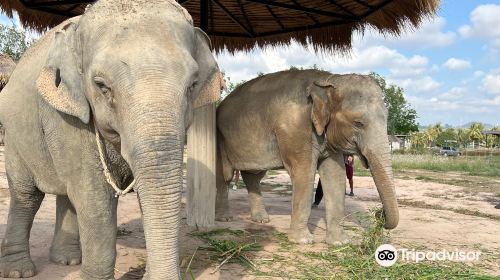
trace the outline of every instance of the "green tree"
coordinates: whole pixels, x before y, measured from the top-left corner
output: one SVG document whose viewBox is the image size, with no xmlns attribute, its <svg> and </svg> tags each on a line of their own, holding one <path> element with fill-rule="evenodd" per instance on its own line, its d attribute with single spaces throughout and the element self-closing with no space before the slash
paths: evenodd
<svg viewBox="0 0 500 280">
<path fill-rule="evenodd" d="M 413 132 L 409 135 L 411 135 L 411 144 L 412 148 L 421 149 L 419 148 L 424 148 L 427 142 L 427 140 L 426 136 L 424 132 Z"/>
<path fill-rule="evenodd" d="M 495 135 L 485 135 L 485 139 L 487 147 L 491 148 L 500 146 L 500 137 L 499 137 Z M 494 126 L 494 127 L 489 130 L 491 131 L 500 131 L 500 126 Z"/>
<path fill-rule="evenodd" d="M 34 43 L 34 40 L 28 38 L 25 31 L 17 29 L 14 24 L 10 25 L 4 25 L 0 24 L 0 52 L 8 55 L 17 62 L 21 57 L 24 52 Z"/>
<path fill-rule="evenodd" d="M 429 147 L 433 146 L 433 144 L 438 135 L 438 131 L 435 129 L 431 127 L 428 127 L 424 132 L 425 137 L 428 148 Z"/>
<path fill-rule="evenodd" d="M 416 123 L 417 113 L 406 100 L 404 96 L 404 89 L 395 85 L 387 85 L 384 77 L 376 73 L 373 72 L 369 75 L 375 79 L 381 88 L 384 94 L 384 101 L 388 111 L 388 134 L 409 134 L 412 132 L 418 131 L 418 124 Z"/>
<path fill-rule="evenodd" d="M 459 146 L 460 147 L 464 147 L 464 149 L 467 145 L 469 140 L 468 135 L 468 130 L 464 128 L 458 128 L 457 130 L 456 128 L 456 133 L 457 139 Z"/>
<path fill-rule="evenodd" d="M 475 148 L 476 146 L 475 144 L 477 141 L 478 145 L 479 145 L 481 141 L 485 140 L 484 139 L 484 135 L 482 133 L 483 129 L 484 131 L 484 126 L 483 124 L 478 122 L 474 122 L 473 124 L 472 122 L 468 130 L 468 136 L 469 140 L 473 141 L 474 145 Z"/>
<path fill-rule="evenodd" d="M 458 141 L 457 137 L 457 133 L 454 128 L 449 127 L 441 131 L 437 137 L 435 141 L 436 145 L 443 147 L 444 146 L 455 146 Z"/>
</svg>

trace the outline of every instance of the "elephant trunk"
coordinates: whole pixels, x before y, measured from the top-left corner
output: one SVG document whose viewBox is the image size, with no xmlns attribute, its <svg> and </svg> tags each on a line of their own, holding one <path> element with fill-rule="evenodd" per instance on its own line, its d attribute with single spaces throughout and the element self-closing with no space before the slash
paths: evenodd
<svg viewBox="0 0 500 280">
<path fill-rule="evenodd" d="M 182 93 L 178 91 L 165 89 L 160 92 L 150 91 L 146 94 L 137 93 L 137 96 L 144 96 L 142 106 L 138 106 L 129 110 L 134 114 L 129 131 L 132 133 L 122 139 L 122 153 L 132 169 L 135 181 L 135 189 L 137 193 L 142 214 L 144 231 L 147 249 L 147 275 L 144 279 L 180 279 L 178 257 L 179 212 L 181 199 L 183 147 L 185 134 L 184 121 L 184 112 L 185 106 L 182 106 Z"/>
<path fill-rule="evenodd" d="M 369 145 L 363 154 L 367 158 L 373 178 L 383 205 L 385 219 L 385 223 L 384 227 L 387 229 L 393 229 L 398 225 L 399 219 L 399 215 L 392 170 L 389 144 L 387 140 L 387 135 L 375 137 L 374 139 L 381 139 L 377 143 Z"/>
<path fill-rule="evenodd" d="M 139 201 L 143 216 L 143 223 L 148 255 L 147 264 L 147 272 L 150 277 L 146 279 L 179 279 L 178 250 L 179 212 L 180 207 L 182 178 L 181 166 L 182 162 L 182 154 L 181 143 L 176 139 L 166 139 L 161 142 L 170 142 L 168 150 L 158 151 L 144 151 L 139 160 L 135 174 L 138 174 L 136 178 L 136 185 Z"/>
</svg>

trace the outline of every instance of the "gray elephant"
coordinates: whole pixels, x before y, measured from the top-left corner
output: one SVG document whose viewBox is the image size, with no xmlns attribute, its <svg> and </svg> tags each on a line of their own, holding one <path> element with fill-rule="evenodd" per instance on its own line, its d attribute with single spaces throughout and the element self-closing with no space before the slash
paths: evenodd
<svg viewBox="0 0 500 280">
<path fill-rule="evenodd" d="M 117 203 L 115 192 L 109 183 L 112 179 L 123 188 L 135 180 L 134 189 L 137 194 L 142 212 L 147 251 L 147 272 L 144 279 L 180 279 L 178 263 L 179 212 L 181 199 L 183 146 L 186 128 L 190 123 L 193 100 L 220 93 L 221 76 L 210 49 L 208 36 L 193 26 L 192 17 L 175 1 L 123 1 L 101 0 L 88 9 L 83 16 L 68 20 L 47 33 L 24 55 L 0 97 L 0 121 L 6 126 L 6 167 L 11 197 L 6 233 L 1 245 L 0 277 L 30 277 L 36 273 L 29 251 L 29 236 L 34 217 L 46 193 L 57 195 L 57 213 L 55 234 L 50 252 L 50 260 L 63 264 L 77 264 L 82 262 L 81 275 L 83 279 L 113 279 L 116 253 Z M 111 176 L 104 176 L 103 169 L 109 169 Z"/>
<path fill-rule="evenodd" d="M 309 243 L 313 240 L 307 226 L 311 208 L 311 202 L 315 172 L 319 170 L 325 195 L 327 230 L 326 243 L 334 244 L 347 241 L 341 223 L 344 218 L 345 168 L 342 153 L 358 154 L 365 167 L 370 167 L 383 204 L 385 216 L 385 228 L 392 229 L 398 225 L 398 211 L 393 180 L 387 134 L 387 111 L 384 105 L 381 90 L 375 80 L 368 76 L 358 75 L 334 75 L 328 72 L 313 70 L 292 70 L 265 75 L 245 83 L 232 92 L 219 106 L 217 112 L 218 146 L 216 218 L 223 221 L 230 219 L 227 184 L 232 180 L 234 170 L 240 170 L 249 194 L 252 220 L 259 222 L 269 221 L 259 188 L 260 181 L 268 170 L 285 167 L 290 175 L 293 187 L 290 240 L 301 243 Z"/>
</svg>

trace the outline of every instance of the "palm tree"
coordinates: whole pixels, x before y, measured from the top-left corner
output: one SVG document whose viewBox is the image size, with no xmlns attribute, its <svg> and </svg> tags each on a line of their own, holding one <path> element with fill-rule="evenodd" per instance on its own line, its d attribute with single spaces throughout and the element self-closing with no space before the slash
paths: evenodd
<svg viewBox="0 0 500 280">
<path fill-rule="evenodd" d="M 426 143 L 426 135 L 422 132 L 415 132 L 411 134 L 411 143 L 412 147 L 418 148 L 423 147 Z"/>
<path fill-rule="evenodd" d="M 464 128 L 458 128 L 456 132 L 457 136 L 457 140 L 459 144 L 459 148 L 461 146 L 465 148 L 467 145 L 468 139 L 468 130 Z"/>
<path fill-rule="evenodd" d="M 491 148 L 499 145 L 499 139 L 500 137 L 493 135 L 486 135 L 484 136 L 485 138 L 486 146 L 489 148 Z M 500 126 L 494 126 L 494 127 L 489 130 L 491 131 L 500 131 Z"/>
<path fill-rule="evenodd" d="M 482 132 L 484 129 L 484 125 L 481 123 L 475 122 L 471 124 L 468 131 L 468 136 L 469 140 L 473 141 L 473 145 L 475 148 L 475 142 L 477 141 L 479 145 L 480 143 L 484 138 L 484 134 L 483 136 Z"/>
<path fill-rule="evenodd" d="M 437 137 L 441 134 L 443 130 L 443 126 L 439 123 L 437 123 L 437 124 L 429 126 L 425 131 L 425 137 L 427 140 L 427 144 L 428 146 L 432 146 Z"/>
</svg>

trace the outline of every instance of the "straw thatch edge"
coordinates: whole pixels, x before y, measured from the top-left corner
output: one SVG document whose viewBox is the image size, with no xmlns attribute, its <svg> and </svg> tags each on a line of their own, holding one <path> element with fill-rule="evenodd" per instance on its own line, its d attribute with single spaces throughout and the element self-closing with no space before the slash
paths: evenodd
<svg viewBox="0 0 500 280">
<path fill-rule="evenodd" d="M 236 51 L 250 51 L 256 47 L 263 48 L 269 46 L 286 46 L 290 44 L 293 39 L 305 47 L 309 44 L 313 47 L 316 52 L 334 53 L 333 52 L 346 54 L 351 50 L 353 33 L 358 32 L 362 35 L 368 26 L 372 27 L 383 35 L 399 36 L 406 31 L 412 31 L 417 28 L 424 20 L 432 18 L 436 13 L 439 6 L 440 0 L 395 0 L 390 2 L 360 21 L 309 29 L 302 31 L 292 32 L 269 36 L 258 37 L 256 38 L 210 36 L 214 47 L 217 53 L 226 50 L 233 54 Z"/>
<path fill-rule="evenodd" d="M 393 35 L 398 36 L 405 30 L 417 28 L 424 19 L 434 16 L 439 6 L 440 0 L 394 0 L 385 2 L 383 6 L 360 21 L 355 21 L 342 24 L 323 27 L 311 28 L 306 30 L 252 38 L 242 37 L 226 37 L 210 35 L 213 47 L 217 53 L 226 50 L 233 54 L 236 50 L 250 51 L 257 47 L 289 45 L 293 39 L 305 47 L 310 43 L 317 52 L 327 52 L 348 53 L 352 46 L 352 33 L 357 32 L 363 33 L 369 25 L 384 35 Z M 52 14 L 27 8 L 18 0 L 0 0 L 1 7 L 9 17 L 13 17 L 13 12 L 17 11 L 22 25 L 35 31 L 42 32 L 64 21 L 67 17 Z"/>
<path fill-rule="evenodd" d="M 17 12 L 20 21 L 22 25 L 26 28 L 39 32 L 43 32 L 50 28 L 55 26 L 67 19 L 68 17 L 53 14 L 41 11 L 30 9 L 24 6 L 20 1 L 14 0 L 0 0 L 0 4 L 2 7 L 2 9 L 8 17 L 12 18 L 14 13 Z"/>
</svg>

